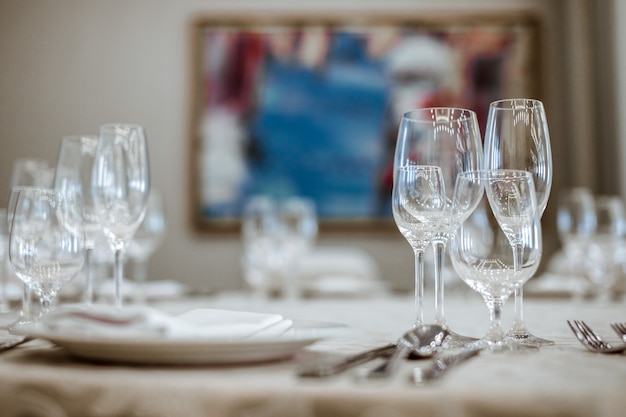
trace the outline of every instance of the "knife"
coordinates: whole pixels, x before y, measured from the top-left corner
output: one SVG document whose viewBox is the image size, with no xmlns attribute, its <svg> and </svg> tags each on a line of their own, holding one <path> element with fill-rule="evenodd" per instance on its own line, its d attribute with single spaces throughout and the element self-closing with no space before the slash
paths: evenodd
<svg viewBox="0 0 626 417">
<path fill-rule="evenodd" d="M 444 356 L 437 358 L 431 362 L 430 366 L 425 368 L 419 367 L 414 368 L 413 373 L 413 382 L 418 385 L 426 382 L 440 379 L 449 369 L 464 361 L 477 355 L 482 349 L 482 347 L 471 347 L 473 348 L 466 349 L 458 353 Z"/>
<path fill-rule="evenodd" d="M 396 349 L 396 344 L 392 343 L 363 352 L 343 358 L 334 362 L 327 362 L 308 364 L 304 364 L 297 369 L 297 374 L 301 377 L 328 377 L 342 372 L 346 370 L 379 357 L 390 354 Z"/>
</svg>

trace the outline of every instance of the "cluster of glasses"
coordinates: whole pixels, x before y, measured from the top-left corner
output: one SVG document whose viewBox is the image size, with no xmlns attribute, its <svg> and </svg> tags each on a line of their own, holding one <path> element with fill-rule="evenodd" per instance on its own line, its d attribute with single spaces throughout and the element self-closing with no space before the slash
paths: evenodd
<svg viewBox="0 0 626 417">
<path fill-rule="evenodd" d="M 563 191 L 559 194 L 557 222 L 565 262 L 570 276 L 582 278 L 575 287 L 576 294 L 581 296 L 596 295 L 598 300 L 603 304 L 616 299 L 626 284 L 626 207 L 622 198 L 615 195 L 595 195 L 588 187 L 577 187 Z"/>
<path fill-rule="evenodd" d="M 393 216 L 400 231 L 415 252 L 415 285 L 416 327 L 424 324 L 424 253 L 432 245 L 434 252 L 435 322 L 449 331 L 448 344 L 455 346 L 475 343 L 476 339 L 458 334 L 450 329 L 444 315 L 444 291 L 443 266 L 445 252 L 447 247 L 454 270 L 469 287 L 481 294 L 491 312 L 491 328 L 481 342 L 496 350 L 514 346 L 541 346 L 553 342 L 531 335 L 523 321 L 523 285 L 536 271 L 541 260 L 542 244 L 540 219 L 547 204 L 552 180 L 552 162 L 548 129 L 544 107 L 540 101 L 529 99 L 508 99 L 490 103 L 483 150 L 476 114 L 470 110 L 458 108 L 423 108 L 404 113 L 400 124 L 394 159 L 394 185 L 392 199 Z M 506 299 L 515 293 L 515 319 L 511 329 L 505 334 L 501 327 L 501 309 Z"/>
<path fill-rule="evenodd" d="M 98 135 L 79 135 L 63 137 L 61 143 L 56 166 L 51 168 L 45 160 L 23 159 L 15 161 L 11 184 L 11 191 L 6 212 L 8 235 L 5 254 L 14 273 L 24 284 L 23 306 L 17 324 L 29 322 L 37 318 L 31 311 L 31 291 L 37 295 L 41 303 L 40 316 L 49 312 L 53 301 L 63 286 L 82 272 L 85 276 L 84 301 L 86 306 L 94 302 L 94 253 L 106 241 L 107 253 L 102 256 L 114 263 L 115 305 L 123 306 L 123 292 L 124 263 L 127 252 L 140 269 L 160 244 L 165 228 L 162 198 L 156 189 L 151 191 L 148 151 L 145 131 L 142 126 L 125 124 L 107 124 L 101 126 Z M 145 277 L 141 269 L 136 275 Z"/>
<path fill-rule="evenodd" d="M 250 198 L 244 206 L 242 217 L 242 228 L 241 233 L 243 245 L 242 263 L 245 280 L 257 296 L 262 298 L 273 295 L 281 295 L 286 298 L 295 298 L 299 296 L 298 269 L 301 261 L 314 247 L 318 231 L 318 224 L 315 206 L 311 200 L 300 197 L 291 197 L 281 201 L 277 201 L 267 196 L 259 195 Z"/>
</svg>

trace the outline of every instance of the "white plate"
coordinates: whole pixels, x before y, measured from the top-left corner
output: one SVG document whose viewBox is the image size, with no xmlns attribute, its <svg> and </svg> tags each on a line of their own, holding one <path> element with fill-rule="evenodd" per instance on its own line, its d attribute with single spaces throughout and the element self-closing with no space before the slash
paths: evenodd
<svg viewBox="0 0 626 417">
<path fill-rule="evenodd" d="M 46 329 L 36 323 L 22 326 L 11 331 L 14 333 L 48 340 L 64 348 L 72 355 L 79 358 L 99 361 L 141 364 L 164 364 L 175 365 L 244 363 L 259 362 L 283 359 L 291 356 L 301 349 L 318 341 L 338 334 L 345 326 L 331 323 L 309 322 L 295 322 L 291 333 L 279 337 L 263 339 L 224 340 L 180 339 L 157 338 L 129 339 L 101 338 L 90 336 L 60 334 Z"/>
</svg>

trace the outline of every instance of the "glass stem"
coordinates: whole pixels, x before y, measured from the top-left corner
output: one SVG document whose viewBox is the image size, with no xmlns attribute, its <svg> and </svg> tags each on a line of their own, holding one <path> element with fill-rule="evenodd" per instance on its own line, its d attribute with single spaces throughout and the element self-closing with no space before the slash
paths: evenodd
<svg viewBox="0 0 626 417">
<path fill-rule="evenodd" d="M 521 328 L 524 322 L 523 311 L 523 285 L 520 284 L 516 287 L 515 292 L 515 312 L 514 323 L 517 328 Z M 514 267 L 515 271 L 520 271 L 523 258 L 523 253 L 524 249 L 521 244 L 513 244 L 514 258 Z"/>
<path fill-rule="evenodd" d="M 51 300 L 49 297 L 40 295 L 41 307 L 41 316 L 43 316 L 49 313 L 51 309 Z"/>
<path fill-rule="evenodd" d="M 24 284 L 23 286 L 22 299 L 22 308 L 20 314 L 23 320 L 28 320 L 32 318 L 31 309 L 31 290 L 28 285 Z"/>
<path fill-rule="evenodd" d="M 499 300 L 491 300 L 488 304 L 490 311 L 490 328 L 488 334 L 488 338 L 490 342 L 495 343 L 500 343 L 503 339 L 503 331 L 501 325 L 502 307 L 503 303 Z"/>
<path fill-rule="evenodd" d="M 7 265 L 7 261 L 3 260 L 0 264 L 0 313 L 6 313 L 10 312 L 10 307 L 8 299 L 7 278 L 7 272 L 8 270 Z"/>
<path fill-rule="evenodd" d="M 122 291 L 123 283 L 123 271 L 124 267 L 123 260 L 123 255 L 124 255 L 122 250 L 116 250 L 115 255 L 115 304 L 117 307 L 121 307 L 123 303 L 123 295 Z"/>
<path fill-rule="evenodd" d="M 444 306 L 444 291 L 443 268 L 445 248 L 445 243 L 441 241 L 433 242 L 434 254 L 435 291 L 435 323 L 441 325 L 445 325 Z"/>
<path fill-rule="evenodd" d="M 135 282 L 137 287 L 135 293 L 135 303 L 141 304 L 145 303 L 147 298 L 146 295 L 147 268 L 147 259 L 142 258 L 138 258 L 134 260 L 134 276 Z"/>
<path fill-rule="evenodd" d="M 424 308 L 423 304 L 424 298 L 424 251 L 420 250 L 416 250 L 415 253 L 415 307 L 416 315 L 415 326 L 418 326 L 424 323 Z"/>
<path fill-rule="evenodd" d="M 523 304 L 523 286 L 519 285 L 515 290 L 514 299 L 515 297 L 515 316 L 514 320 L 518 325 L 524 323 Z"/>
<path fill-rule="evenodd" d="M 88 248 L 86 251 L 86 256 L 85 260 L 86 264 L 86 276 L 85 289 L 84 300 L 86 304 L 91 305 L 93 302 L 94 298 L 93 259 L 93 248 Z"/>
</svg>

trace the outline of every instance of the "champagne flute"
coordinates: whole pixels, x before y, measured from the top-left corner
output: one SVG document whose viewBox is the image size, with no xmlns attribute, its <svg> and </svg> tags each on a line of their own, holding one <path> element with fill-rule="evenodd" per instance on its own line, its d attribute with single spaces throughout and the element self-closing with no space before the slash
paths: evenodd
<svg viewBox="0 0 626 417">
<path fill-rule="evenodd" d="M 476 208 L 451 239 L 450 254 L 453 267 L 463 281 L 471 288 L 480 294 L 490 311 L 490 328 L 480 343 L 493 352 L 518 349 L 523 346 L 505 339 L 501 323 L 502 307 L 517 286 L 523 285 L 536 271 L 540 263 L 542 252 L 541 228 L 536 203 L 533 180 L 529 173 L 522 171 L 497 172 L 495 175 L 487 171 L 476 172 L 472 180 L 480 183 L 486 190 Z M 511 240 L 515 241 L 520 252 L 511 251 Z M 454 197 L 465 201 L 464 193 L 460 191 Z"/>
<path fill-rule="evenodd" d="M 84 266 L 85 258 L 85 241 L 80 198 L 80 194 L 63 192 L 52 189 L 33 187 L 20 187 L 17 195 L 10 229 L 9 248 L 9 258 L 17 276 L 39 296 L 42 305 L 41 316 L 45 315 L 50 311 L 53 300 L 61 287 L 77 275 Z"/>
<path fill-rule="evenodd" d="M 158 189 L 152 188 L 148 199 L 146 213 L 141 223 L 129 245 L 127 255 L 134 265 L 133 274 L 137 287 L 135 293 L 135 302 L 142 303 L 146 301 L 145 288 L 145 284 L 147 280 L 147 271 L 148 261 L 150 258 L 162 244 L 166 231 L 165 206 L 162 194 Z"/>
<path fill-rule="evenodd" d="M 104 233 L 115 254 L 114 276 L 115 280 L 115 304 L 120 308 L 123 303 L 123 278 L 124 256 L 131 240 L 145 215 L 150 187 L 148 149 L 144 130 L 141 126 L 126 124 L 108 124 L 101 126 L 92 175 L 92 190 L 96 211 Z"/>
<path fill-rule="evenodd" d="M 439 166 L 443 176 L 445 195 L 445 212 L 444 221 L 439 222 L 432 238 L 432 244 L 434 249 L 435 291 L 435 322 L 445 327 L 450 333 L 448 340 L 451 345 L 461 345 L 474 340 L 451 331 L 445 319 L 444 308 L 444 288 L 443 265 L 446 246 L 448 240 L 458 226 L 458 220 L 464 216 L 451 217 L 454 191 L 457 175 L 462 172 L 478 170 L 482 163 L 483 154 L 480 133 L 476 115 L 473 111 L 459 108 L 424 108 L 407 112 L 402 117 L 399 129 L 394 162 L 395 168 L 409 164 Z"/>
<path fill-rule="evenodd" d="M 9 233 L 18 193 L 17 187 L 50 187 L 52 183 L 54 172 L 46 160 L 38 158 L 19 158 L 14 161 L 12 169 L 10 184 L 10 193 L 7 205 L 7 216 L 3 221 L 8 221 Z M 13 324 L 16 325 L 29 323 L 34 320 L 32 309 L 32 297 L 31 288 L 24 283 L 22 297 L 22 305 L 17 322 Z"/>
<path fill-rule="evenodd" d="M 91 178 L 98 139 L 97 135 L 75 135 L 64 137 L 62 140 L 58 157 L 54 185 L 57 190 L 80 193 L 82 200 L 82 215 L 84 223 L 86 242 L 85 288 L 84 301 L 88 305 L 93 303 L 93 254 L 96 240 L 102 232 L 101 224 L 96 213 L 94 201 L 91 191 Z"/>
<path fill-rule="evenodd" d="M 553 171 L 550 140 L 547 120 L 545 110 L 542 102 L 534 99 L 515 98 L 496 101 L 490 104 L 485 136 L 485 169 L 489 170 L 502 169 L 512 169 L 528 171 L 533 176 L 539 215 L 543 214 L 547 205 L 551 188 Z M 524 321 L 523 312 L 523 286 L 517 286 L 515 293 L 515 316 L 511 329 L 507 332 L 507 336 L 521 343 L 532 346 L 553 345 L 552 341 L 535 336 L 529 332 Z"/>
<path fill-rule="evenodd" d="M 392 211 L 395 222 L 399 230 L 413 249 L 415 258 L 415 303 L 416 317 L 414 326 L 418 327 L 424 323 L 423 301 L 424 297 L 424 252 L 431 242 L 439 224 L 443 221 L 445 206 L 445 187 L 441 168 L 436 166 L 416 165 L 407 164 L 398 166 L 394 172 L 394 182 L 392 194 Z"/>
</svg>

